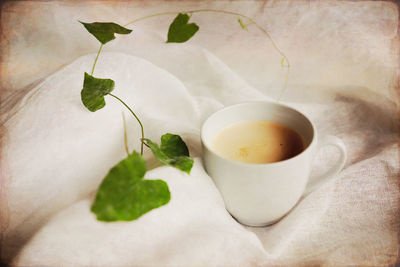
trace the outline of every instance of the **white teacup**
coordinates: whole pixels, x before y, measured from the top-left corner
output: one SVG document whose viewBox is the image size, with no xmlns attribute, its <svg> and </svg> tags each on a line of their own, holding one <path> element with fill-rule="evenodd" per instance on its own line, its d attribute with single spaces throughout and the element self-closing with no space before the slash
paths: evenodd
<svg viewBox="0 0 400 267">
<path fill-rule="evenodd" d="M 243 224 L 251 226 L 265 226 L 276 222 L 291 210 L 303 195 L 307 194 L 335 176 L 344 166 L 347 156 L 345 145 L 339 138 L 332 136 L 318 137 L 316 128 L 307 116 L 295 109 L 286 105 L 273 102 L 258 101 L 238 104 L 221 109 L 210 116 L 204 123 L 201 130 L 201 137 L 203 149 L 203 160 L 207 173 L 211 176 L 223 197 L 226 208 L 237 220 Z M 278 122 L 294 130 L 303 137 L 305 148 L 301 153 L 289 159 L 273 163 L 257 164 L 239 162 L 224 158 L 216 154 L 211 147 L 212 142 L 216 135 L 226 127 L 236 123 L 255 120 L 262 120 Z M 308 183 L 312 162 L 319 148 L 328 145 L 336 146 L 340 152 L 340 156 L 336 163 L 328 162 L 326 163 L 333 166 L 323 175 Z"/>
</svg>

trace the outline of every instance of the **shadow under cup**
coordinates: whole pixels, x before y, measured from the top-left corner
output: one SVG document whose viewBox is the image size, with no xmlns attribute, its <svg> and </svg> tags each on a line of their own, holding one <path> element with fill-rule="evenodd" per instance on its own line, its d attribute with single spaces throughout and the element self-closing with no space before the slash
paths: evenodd
<svg viewBox="0 0 400 267">
<path fill-rule="evenodd" d="M 203 149 L 203 161 L 206 171 L 214 181 L 224 200 L 226 209 L 241 223 L 251 226 L 263 226 L 271 224 L 283 217 L 298 201 L 302 196 L 307 184 L 315 148 L 316 133 L 315 128 L 309 119 L 300 112 L 288 106 L 278 103 L 261 101 L 238 104 L 221 109 L 210 116 L 204 123 L 201 130 L 201 138 Z M 294 130 L 302 137 L 304 144 L 304 150 L 299 154 L 291 158 L 277 162 L 261 164 L 257 164 L 240 162 L 221 157 L 212 150 L 212 142 L 216 135 L 225 128 L 234 124 L 242 122 L 254 121 L 261 120 L 277 122 Z"/>
</svg>

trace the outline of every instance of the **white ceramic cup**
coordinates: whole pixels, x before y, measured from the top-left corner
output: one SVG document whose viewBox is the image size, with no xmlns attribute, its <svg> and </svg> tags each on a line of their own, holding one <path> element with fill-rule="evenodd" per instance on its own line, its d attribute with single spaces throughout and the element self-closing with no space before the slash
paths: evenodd
<svg viewBox="0 0 400 267">
<path fill-rule="evenodd" d="M 251 226 L 265 226 L 276 222 L 291 210 L 303 195 L 307 194 L 324 183 L 333 178 L 344 166 L 347 156 L 345 145 L 339 138 L 332 136 L 319 137 L 315 127 L 307 116 L 295 109 L 286 105 L 273 102 L 258 101 L 238 104 L 226 107 L 212 114 L 203 124 L 201 131 L 201 137 L 203 149 L 203 161 L 206 171 L 214 181 L 224 200 L 226 208 L 240 223 Z M 213 151 L 211 144 L 216 135 L 226 127 L 236 123 L 249 121 L 253 120 L 264 120 L 277 122 L 291 128 L 301 135 L 305 144 L 305 150 L 296 156 L 289 159 L 273 163 L 257 164 L 239 162 L 228 159 L 218 155 Z M 308 183 L 312 162 L 320 147 L 330 145 L 338 148 L 340 156 L 337 162 L 327 162 L 331 167 L 326 173 Z"/>
</svg>

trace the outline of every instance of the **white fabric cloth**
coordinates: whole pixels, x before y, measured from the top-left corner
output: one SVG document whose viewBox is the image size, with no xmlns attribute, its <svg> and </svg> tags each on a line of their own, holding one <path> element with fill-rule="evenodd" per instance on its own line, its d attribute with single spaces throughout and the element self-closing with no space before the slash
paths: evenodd
<svg viewBox="0 0 400 267">
<path fill-rule="evenodd" d="M 350 161 L 336 183 L 323 187 L 306 198 L 286 217 L 274 226 L 263 228 L 246 228 L 235 222 L 224 209 L 223 202 L 211 179 L 204 171 L 200 159 L 199 128 L 205 117 L 225 104 L 264 98 L 260 93 L 250 87 L 207 51 L 192 49 L 189 53 L 203 56 L 207 71 L 218 73 L 216 84 L 225 84 L 220 88 L 202 86 L 202 95 L 196 95 L 171 74 L 142 59 L 118 53 L 103 53 L 96 69 L 96 76 L 113 78 L 116 82 L 114 93 L 131 105 L 143 120 L 147 137 L 157 141 L 164 132 L 173 132 L 182 135 L 196 160 L 192 174 L 188 176 L 169 167 L 159 167 L 149 172 L 145 177 L 166 179 L 172 194 L 171 202 L 133 222 L 106 223 L 98 222 L 90 211 L 92 197 L 83 197 L 94 191 L 109 168 L 125 156 L 121 112 L 125 108 L 108 96 L 106 108 L 94 113 L 88 112 L 79 101 L 84 70 L 89 69 L 95 55 L 84 56 L 45 80 L 28 94 L 18 112 L 6 124 L 10 137 L 5 148 L 8 175 L 14 177 L 7 186 L 8 210 L 19 212 L 10 216 L 9 225 L 13 226 L 5 239 L 6 248 L 12 248 L 17 236 L 33 235 L 16 257 L 15 265 L 54 265 L 61 263 L 73 266 L 98 265 L 106 266 L 137 265 L 224 265 L 260 263 L 290 264 L 319 259 L 331 263 L 349 263 L 335 255 L 349 245 L 370 243 L 371 247 L 356 249 L 360 254 L 369 248 L 372 256 L 396 249 L 396 236 L 391 235 L 394 228 L 398 192 L 395 186 L 398 172 L 397 135 L 396 128 L 390 122 L 395 113 L 394 104 L 385 98 L 381 100 L 386 104 L 371 110 L 372 106 L 349 95 L 337 95 L 329 105 L 294 104 L 314 118 L 321 132 L 336 134 L 344 139 L 350 153 Z M 128 117 L 129 147 L 139 149 L 139 129 L 135 119 Z M 315 163 L 320 166 L 330 165 L 336 151 L 327 152 Z M 373 120 L 375 129 L 363 128 L 364 116 L 369 116 L 368 126 Z M 209 79 L 202 77 L 197 82 L 207 84 Z M 372 156 L 356 159 L 367 151 Z M 378 133 L 380 140 L 379 147 L 375 143 Z M 328 251 L 340 244 L 340 250 Z M 339 122 L 344 126 L 331 128 Z M 184 53 L 176 46 L 176 53 Z M 387 221 L 386 216 L 392 217 L 393 221 Z M 314 255 L 317 248 L 321 254 Z M 381 211 L 385 217 L 379 219 Z M 152 156 L 146 152 L 146 159 Z"/>
<path fill-rule="evenodd" d="M 349 160 L 337 179 L 303 198 L 292 211 L 277 224 L 262 228 L 245 227 L 236 222 L 224 208 L 223 201 L 211 178 L 205 173 L 201 162 L 200 127 L 207 116 L 226 105 L 252 100 L 274 100 L 281 87 L 283 71 L 271 72 L 268 86 L 262 84 L 264 70 L 272 70 L 275 63 L 262 58 L 253 62 L 243 53 L 236 57 L 232 56 L 237 44 L 233 41 L 233 47 L 218 48 L 215 44 L 204 44 L 201 35 L 190 44 L 163 44 L 147 38 L 152 29 L 144 27 L 135 29 L 139 36 L 136 43 L 124 36 L 110 43 L 110 49 L 123 52 L 102 52 L 94 76 L 115 79 L 116 85 L 114 92 L 133 108 L 144 124 L 146 137 L 156 141 L 166 132 L 181 134 L 196 162 L 190 176 L 169 167 L 160 167 L 148 150 L 145 155 L 150 170 L 145 178 L 161 178 L 168 183 L 171 193 L 170 203 L 145 215 L 133 222 L 104 223 L 97 221 L 89 209 L 95 190 L 109 169 L 125 156 L 122 119 L 123 105 L 106 96 L 107 107 L 94 113 L 87 111 L 81 103 L 80 96 L 84 72 L 91 69 L 96 54 L 82 56 L 53 74 L 22 90 L 13 90 L 2 102 L 2 137 L 1 162 L 2 181 L 1 204 L 2 259 L 16 266 L 116 266 L 159 265 L 171 266 L 260 265 L 390 265 L 397 261 L 399 247 L 400 204 L 398 103 L 388 78 L 396 76 L 395 59 L 391 59 L 388 51 L 382 50 L 384 56 L 375 61 L 373 46 L 355 51 L 349 45 L 353 40 L 346 35 L 365 27 L 361 18 L 359 28 L 340 29 L 343 33 L 341 47 L 344 55 L 351 54 L 358 67 L 353 72 L 360 82 L 353 80 L 344 61 L 335 61 L 330 55 L 324 58 L 333 60 L 324 79 L 300 83 L 309 73 L 301 63 L 300 48 L 289 53 L 293 55 L 291 81 L 283 101 L 298 108 L 312 117 L 320 134 L 332 134 L 342 138 L 348 148 Z M 297 25 L 301 28 L 327 12 L 333 15 L 340 11 L 346 12 L 353 5 L 343 4 L 329 8 L 329 4 L 313 4 Z M 337 151 L 327 148 L 316 157 L 312 178 L 325 170 L 335 159 Z M 140 132 L 136 121 L 126 112 L 129 148 L 138 150 Z M 375 42 L 376 47 L 387 48 L 392 32 L 366 32 L 366 35 L 383 37 Z M 387 5 L 382 5 L 381 12 L 367 18 L 367 25 L 385 15 L 389 22 L 399 14 L 393 15 Z M 333 26 L 326 33 L 316 26 L 315 32 L 319 32 L 319 45 L 333 40 L 328 34 L 339 30 Z M 296 14 L 289 4 L 271 6 L 271 12 Z M 260 9 L 241 2 L 236 8 L 248 6 L 250 11 Z M 254 51 L 274 54 L 260 45 Z M 228 9 L 228 3 L 207 5 Z M 381 78 L 374 71 L 383 67 Z M 366 10 L 376 10 L 372 4 L 366 6 Z M 163 40 L 154 28 L 157 41 Z M 328 19 L 321 24 L 330 25 Z M 9 74 L 10 85 L 14 78 Z M 150 14 L 154 8 L 147 7 Z M 247 62 L 244 66 L 236 63 Z"/>
</svg>

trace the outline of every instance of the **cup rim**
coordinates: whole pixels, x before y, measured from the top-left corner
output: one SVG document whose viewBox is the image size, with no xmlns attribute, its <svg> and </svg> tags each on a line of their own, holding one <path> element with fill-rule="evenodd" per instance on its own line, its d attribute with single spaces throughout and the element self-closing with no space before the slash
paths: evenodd
<svg viewBox="0 0 400 267">
<path fill-rule="evenodd" d="M 306 153 L 305 152 L 310 150 L 315 143 L 317 139 L 317 132 L 315 126 L 311 120 L 309 119 L 307 115 L 297 109 L 286 104 L 273 102 L 273 101 L 260 100 L 258 101 L 249 101 L 237 103 L 232 105 L 226 106 L 216 111 L 209 116 L 207 118 L 202 124 L 200 131 L 200 135 L 201 143 L 207 148 L 209 152 L 221 159 L 226 161 L 230 163 L 246 167 L 275 166 L 283 164 L 296 160 Z M 206 124 L 212 117 L 218 113 L 240 106 L 249 104 L 265 104 L 281 106 L 291 110 L 298 113 L 303 116 L 306 120 L 311 126 L 313 133 L 313 137 L 309 145 L 302 152 L 291 158 L 275 162 L 265 163 L 250 163 L 237 161 L 226 158 L 221 156 L 212 150 L 204 141 L 204 128 Z"/>
</svg>

